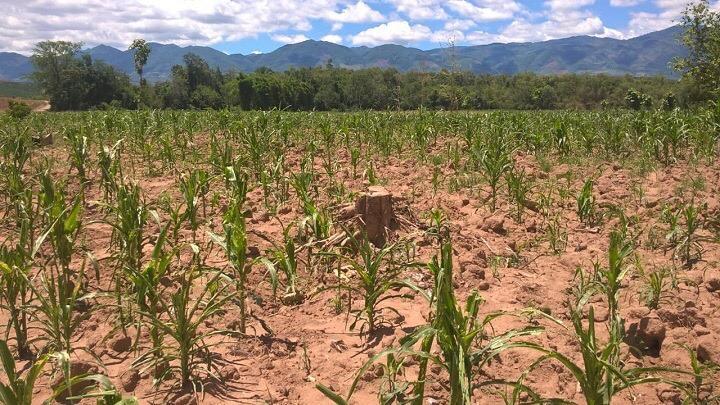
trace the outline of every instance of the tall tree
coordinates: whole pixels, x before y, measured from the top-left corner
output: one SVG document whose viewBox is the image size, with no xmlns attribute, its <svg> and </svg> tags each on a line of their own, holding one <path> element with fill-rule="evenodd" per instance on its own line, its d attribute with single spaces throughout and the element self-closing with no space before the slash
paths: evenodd
<svg viewBox="0 0 720 405">
<path fill-rule="evenodd" d="M 675 61 L 675 68 L 683 73 L 684 77 L 692 80 L 703 89 L 715 95 L 720 95 L 720 13 L 713 11 L 708 0 L 699 0 L 688 5 L 685 10 L 681 21 L 684 31 L 681 40 L 689 50 L 688 56 Z"/>
<path fill-rule="evenodd" d="M 143 71 L 144 67 L 147 63 L 151 50 L 148 43 L 143 39 L 135 39 L 127 50 L 134 50 L 134 66 L 137 73 L 140 79 L 140 85 L 143 86 L 144 84 L 143 75 Z"/>
<path fill-rule="evenodd" d="M 44 41 L 36 44 L 31 58 L 34 68 L 31 78 L 43 91 L 48 98 L 53 109 L 69 109 L 76 108 L 72 100 L 76 100 L 76 93 L 83 93 L 81 81 L 77 80 L 81 74 L 82 67 L 75 57 L 83 46 L 81 42 L 76 43 L 65 41 Z"/>
</svg>

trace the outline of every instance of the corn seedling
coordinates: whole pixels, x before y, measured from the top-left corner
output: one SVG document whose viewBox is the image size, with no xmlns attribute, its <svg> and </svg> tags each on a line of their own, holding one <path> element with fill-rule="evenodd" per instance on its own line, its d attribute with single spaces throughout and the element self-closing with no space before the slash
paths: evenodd
<svg viewBox="0 0 720 405">
<path fill-rule="evenodd" d="M 342 285 L 328 288 L 341 288 L 349 292 L 361 295 L 363 302 L 362 309 L 353 311 L 354 317 L 349 329 L 353 331 L 358 323 L 363 322 L 360 330 L 361 334 L 365 331 L 371 335 L 375 332 L 378 325 L 383 322 L 382 312 L 387 310 L 397 313 L 394 308 L 382 306 L 383 302 L 392 298 L 403 297 L 411 297 L 407 294 L 393 293 L 394 289 L 406 287 L 413 288 L 408 282 L 400 280 L 401 272 L 409 265 L 405 263 L 398 263 L 395 259 L 395 255 L 401 246 L 401 242 L 389 245 L 377 251 L 366 237 L 356 237 L 350 230 L 345 229 L 351 249 L 359 254 L 359 259 L 337 253 L 326 253 L 325 255 L 333 257 L 347 264 L 345 270 L 352 270 L 357 278 L 355 282 L 351 281 Z"/>
<path fill-rule="evenodd" d="M 262 258 L 261 261 L 266 267 L 270 278 L 274 297 L 280 283 L 279 272 L 285 276 L 285 290 L 282 298 L 282 302 L 287 305 L 300 304 L 304 298 L 304 294 L 298 290 L 298 260 L 296 256 L 296 246 L 289 232 L 291 227 L 290 225 L 283 230 L 283 242 L 282 246 L 274 245 L 268 252 L 269 258 Z"/>
<path fill-rule="evenodd" d="M 497 193 L 500 181 L 505 174 L 511 170 L 513 163 L 510 156 L 506 142 L 502 136 L 493 136 L 490 140 L 488 145 L 480 152 L 479 161 L 482 168 L 482 172 L 491 190 L 490 195 L 491 207 L 491 211 L 496 211 Z"/>
<path fill-rule="evenodd" d="M 581 222 L 587 225 L 592 225 L 597 220 L 597 216 L 595 198 L 593 195 L 593 187 L 594 183 L 593 180 L 587 180 L 584 184 L 577 198 L 577 215 Z"/>
<path fill-rule="evenodd" d="M 16 367 L 15 361 L 5 341 L 0 340 L 0 360 L 8 382 L 0 382 L 0 402 L 9 405 L 30 405 L 35 403 L 34 398 L 35 384 L 37 380 L 43 372 L 44 367 L 48 360 L 47 356 L 42 356 L 33 363 L 24 376 L 20 375 Z"/>
<path fill-rule="evenodd" d="M 28 316 L 26 308 L 32 300 L 31 290 L 27 282 L 31 264 L 29 253 L 23 248 L 21 243 L 12 249 L 0 245 L 0 296 L 2 300 L 0 307 L 7 310 L 9 318 L 7 331 L 4 338 L 7 342 L 11 328 L 14 333 L 19 357 L 26 357 L 30 352 L 28 341 Z"/>
<path fill-rule="evenodd" d="M 234 300 L 238 304 L 240 311 L 240 321 L 239 330 L 242 334 L 246 332 L 246 316 L 247 279 L 252 267 L 252 262 L 248 260 L 248 244 L 245 220 L 244 216 L 237 206 L 233 205 L 228 208 L 224 216 L 223 224 L 224 232 L 224 238 L 210 232 L 211 239 L 225 251 L 232 270 L 231 278 L 235 286 L 235 295 Z"/>
<path fill-rule="evenodd" d="M 528 202 L 527 198 L 533 187 L 532 179 L 526 174 L 525 169 L 512 168 L 507 174 L 506 179 L 508 187 L 508 194 L 515 207 L 515 219 L 517 223 L 521 223 L 523 214 Z"/>
<path fill-rule="evenodd" d="M 642 295 L 646 306 L 650 309 L 657 309 L 661 302 L 665 301 L 669 297 L 666 297 L 667 291 L 671 286 L 671 281 L 670 279 L 671 275 L 664 267 L 651 273 L 647 276 L 645 290 Z"/>
<path fill-rule="evenodd" d="M 208 321 L 222 313 L 227 303 L 234 298 L 234 294 L 229 291 L 229 285 L 222 282 L 223 276 L 222 272 L 208 272 L 203 269 L 192 267 L 184 270 L 181 274 L 179 288 L 167 298 L 160 296 L 158 302 L 160 310 L 158 314 L 142 313 L 146 320 L 163 334 L 165 340 L 173 343 L 152 349 L 141 356 L 135 362 L 136 367 L 153 366 L 161 370 L 156 377 L 159 382 L 169 378 L 174 374 L 179 374 L 179 386 L 184 387 L 191 387 L 196 391 L 203 391 L 202 377 L 208 377 L 220 382 L 216 361 L 211 350 L 213 345 L 207 342 L 210 337 L 226 332 L 221 330 L 204 331 L 201 327 Z M 199 291 L 198 296 L 193 296 L 193 291 Z"/>
</svg>

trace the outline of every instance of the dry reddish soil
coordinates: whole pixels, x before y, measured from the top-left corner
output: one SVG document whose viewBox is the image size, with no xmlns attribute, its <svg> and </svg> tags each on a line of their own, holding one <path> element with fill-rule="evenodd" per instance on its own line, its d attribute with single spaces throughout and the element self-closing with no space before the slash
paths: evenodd
<svg viewBox="0 0 720 405">
<path fill-rule="evenodd" d="M 44 100 L 33 100 L 16 98 L 12 98 L 0 97 L 0 111 L 4 111 L 8 109 L 10 100 L 20 101 L 29 105 L 34 111 L 38 112 L 43 111 L 48 111 L 50 108 L 50 103 Z"/>
<path fill-rule="evenodd" d="M 586 178 L 596 177 L 594 193 L 600 210 L 612 204 L 623 207 L 627 215 L 638 218 L 632 229 L 639 234 L 637 259 L 621 293 L 621 312 L 629 329 L 644 318 L 667 331 L 658 352 L 641 355 L 624 354 L 628 363 L 648 366 L 663 365 L 687 368 L 690 360 L 680 343 L 704 350 L 715 361 L 720 360 L 720 322 L 718 288 L 720 251 L 713 235 L 705 229 L 699 232 L 704 236 L 702 260 L 687 269 L 673 259 L 672 251 L 653 246 L 655 234 L 662 244 L 667 226 L 660 221 L 662 208 L 690 195 L 692 179 L 699 179 L 694 201 L 707 203 L 707 213 L 719 212 L 719 163 L 692 165 L 683 163 L 638 176 L 633 169 L 598 161 L 554 164 L 549 172 L 541 171 L 535 157 L 518 155 L 515 161 L 538 180 L 531 199 L 537 201 L 543 190 L 556 183 L 553 209 L 567 233 L 567 246 L 559 255 L 551 252 L 546 235 L 549 221 L 539 212 L 527 209 L 521 223 L 516 223 L 503 190 L 495 213 L 491 213 L 486 202 L 487 189 L 447 192 L 454 168 L 443 167 L 442 187 L 433 194 L 432 167 L 409 159 L 390 158 L 375 163 L 380 182 L 393 194 L 394 208 L 400 224 L 391 237 L 413 240 L 418 260 L 427 261 L 438 251 L 432 239 L 424 234 L 428 223 L 425 213 L 437 207 L 446 213 L 454 246 L 455 284 L 460 303 L 474 290 L 479 290 L 486 302 L 480 310 L 483 315 L 497 310 L 512 311 L 532 306 L 545 310 L 570 325 L 567 307 L 577 268 L 592 269 L 593 261 L 607 262 L 608 234 L 618 219 L 606 218 L 596 227 L 586 227 L 577 218 L 575 196 Z M 386 302 L 403 316 L 388 314 L 388 324 L 375 336 L 363 336 L 349 329 L 345 312 L 337 314 L 333 306 L 334 291 L 317 292 L 323 283 L 332 284 L 332 275 L 302 272 L 301 286 L 310 296 L 300 305 L 286 306 L 273 298 L 262 267 L 257 265 L 251 277 L 252 294 L 249 300 L 252 316 L 248 337 L 218 337 L 213 350 L 223 362 L 221 376 L 226 385 L 208 384 L 197 400 L 204 404 L 243 403 L 329 404 L 315 386 L 318 381 L 345 395 L 358 369 L 373 355 L 393 345 L 412 328 L 425 323 L 429 305 L 420 297 Z M 108 376 L 123 391 L 138 397 L 141 403 L 195 404 L 192 394 L 153 387 L 150 375 L 140 375 L 130 366 L 138 354 L 113 323 L 117 314 L 108 301 L 98 297 L 87 311 L 74 346 L 88 350 L 102 360 Z M 105 217 L 95 164 L 91 184 L 86 190 L 83 243 L 99 261 L 100 280 L 88 275 L 91 289 L 110 289 L 110 226 L 100 221 Z M 296 198 L 280 209 L 279 222 L 264 211 L 260 189 L 250 192 L 248 205 L 253 214 L 248 223 L 251 244 L 261 252 L 271 246 L 265 238 L 281 241 L 281 226 L 301 217 Z M 529 375 L 526 382 L 544 396 L 583 402 L 577 383 L 560 365 L 549 361 Z M 663 266 L 677 269 L 677 289 L 668 290 L 657 311 L 645 308 L 642 296 L 646 274 Z M 517 378 L 539 355 L 527 350 L 512 350 L 502 353 L 478 378 Z M 147 201 L 153 204 L 164 191 L 180 201 L 176 175 L 169 172 L 149 177 L 141 164 L 134 169 Z M 679 395 L 667 385 L 656 384 L 629 390 L 618 396 L 616 403 L 656 404 L 677 402 Z M 534 340 L 578 360 L 577 343 L 570 332 L 546 322 L 547 331 Z M 76 177 L 64 163 L 68 157 L 64 149 L 57 145 L 36 151 L 35 160 L 44 155 L 56 158 L 55 176 L 69 175 L 71 189 L 79 191 Z M 372 373 L 364 377 L 351 402 L 359 404 L 376 403 L 381 378 Z M 220 233 L 224 196 L 218 206 L 209 205 L 197 238 L 209 247 L 208 229 Z M 443 404 L 447 397 L 447 374 L 435 365 L 430 370 L 427 395 Z M 231 304 L 225 316 L 206 323 L 207 328 L 234 329 L 238 321 L 238 312 Z M 336 176 L 350 191 L 364 193 L 368 184 L 345 169 Z M 408 269 L 406 277 L 427 289 L 432 281 L 426 268 Z M 492 323 L 498 333 L 528 321 L 508 316 Z M 476 391 L 476 403 L 502 403 L 502 399 L 489 391 Z M 216 248 L 209 253 L 208 264 L 218 267 L 227 266 L 223 253 Z M 602 300 L 594 301 L 596 321 L 605 322 L 608 310 Z M 51 376 L 44 376 L 39 383 L 40 399 L 49 397 Z M 149 345 L 146 331 L 139 341 L 140 351 Z M 224 191 L 221 181 L 216 181 L 210 193 Z M 348 156 L 338 156 L 342 168 L 349 168 Z M 158 233 L 158 227 L 150 220 L 148 233 Z M 90 357 L 79 349 L 74 355 L 87 361 Z M 185 229 L 181 237 L 190 239 L 191 232 Z M 266 323 L 272 335 L 254 317 Z M 599 326 L 600 333 L 606 334 L 604 325 Z M 9 229 L 7 217 L 1 222 Z M 132 327 L 127 335 L 135 338 Z"/>
</svg>

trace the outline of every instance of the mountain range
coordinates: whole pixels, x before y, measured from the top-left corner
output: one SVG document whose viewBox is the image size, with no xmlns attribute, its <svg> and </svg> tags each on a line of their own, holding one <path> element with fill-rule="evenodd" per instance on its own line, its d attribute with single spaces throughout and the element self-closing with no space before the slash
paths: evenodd
<svg viewBox="0 0 720 405">
<path fill-rule="evenodd" d="M 324 66 L 330 59 L 335 67 L 359 68 L 376 67 L 395 68 L 401 71 L 435 71 L 453 66 L 479 74 L 511 74 L 525 72 L 544 74 L 579 73 L 602 73 L 614 75 L 659 75 L 675 77 L 669 63 L 676 57 L 685 55 L 687 51 L 678 41 L 682 29 L 677 26 L 626 40 L 582 36 L 532 43 L 492 44 L 423 50 L 391 44 L 374 47 L 349 47 L 327 42 L 311 40 L 283 46 L 272 52 L 261 54 L 226 54 L 210 47 L 198 46 L 181 47 L 173 44 L 150 43 L 151 54 L 143 72 L 149 81 L 167 80 L 173 65 L 182 64 L 184 54 L 195 53 L 220 70 L 249 72 L 265 66 L 278 72 L 296 67 Z M 29 57 L 13 52 L 0 52 L 0 81 L 26 81 L 33 68 Z M 108 46 L 101 45 L 82 51 L 108 64 L 136 79 L 131 51 L 124 51 Z"/>
</svg>

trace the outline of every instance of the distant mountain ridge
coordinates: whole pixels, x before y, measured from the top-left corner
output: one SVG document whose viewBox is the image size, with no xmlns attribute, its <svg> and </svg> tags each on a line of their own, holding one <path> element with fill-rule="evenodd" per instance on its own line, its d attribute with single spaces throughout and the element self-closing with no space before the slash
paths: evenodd
<svg viewBox="0 0 720 405">
<path fill-rule="evenodd" d="M 226 54 L 210 47 L 197 46 L 181 47 L 171 44 L 150 43 L 151 53 L 145 69 L 145 77 L 152 82 L 168 79 L 172 65 L 182 64 L 184 54 L 195 53 L 220 70 L 249 72 L 265 66 L 278 72 L 292 68 L 323 66 L 331 59 L 334 66 L 355 69 L 373 67 L 395 68 L 401 71 L 435 71 L 453 66 L 479 74 L 509 74 L 532 72 L 541 74 L 590 73 L 675 76 L 669 64 L 674 58 L 685 55 L 687 50 L 677 41 L 682 29 L 678 26 L 626 40 L 582 36 L 532 43 L 493 44 L 424 50 L 391 44 L 374 47 L 349 47 L 327 42 L 311 40 L 283 46 L 267 54 Z M 33 68 L 28 57 L 13 52 L 0 52 L 0 81 L 25 81 Z M 137 79 L 133 66 L 132 54 L 103 44 L 84 51 L 95 59 L 105 62 Z"/>
</svg>

